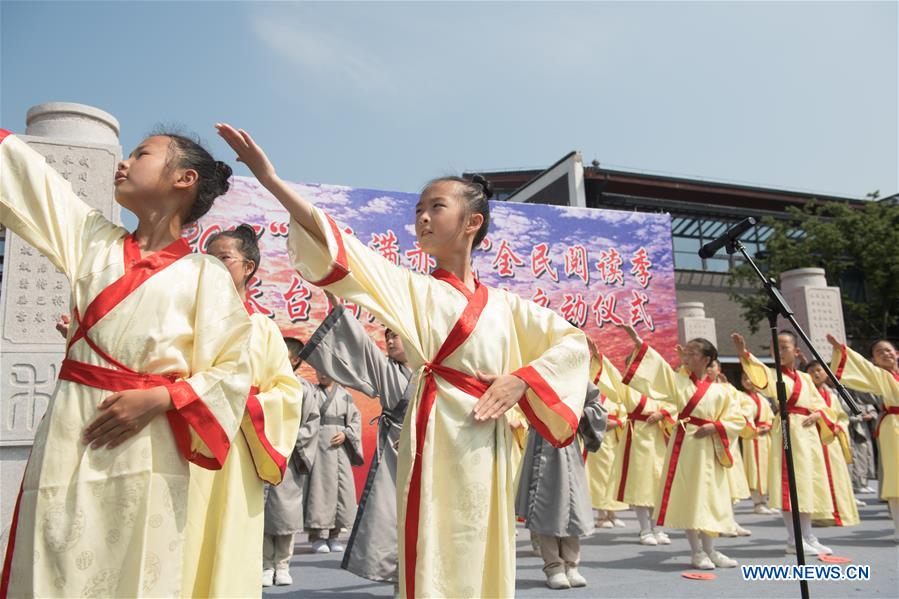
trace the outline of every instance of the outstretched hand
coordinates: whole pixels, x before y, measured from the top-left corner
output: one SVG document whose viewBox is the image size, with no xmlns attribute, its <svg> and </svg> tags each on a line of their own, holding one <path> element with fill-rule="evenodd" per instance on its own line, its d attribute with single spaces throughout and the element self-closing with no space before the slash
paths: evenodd
<svg viewBox="0 0 899 599">
<path fill-rule="evenodd" d="M 731 338 L 737 351 L 738 356 L 742 357 L 746 352 L 746 345 L 745 338 L 740 334 L 736 332 L 731 333 Z"/>
<path fill-rule="evenodd" d="M 624 330 L 628 335 L 634 343 L 638 347 L 642 345 L 643 341 L 642 339 L 631 325 L 622 324 L 620 325 L 616 325 L 618 328 Z"/>
<path fill-rule="evenodd" d="M 827 341 L 831 344 L 834 349 L 839 351 L 842 350 L 843 344 L 836 339 L 833 335 L 828 333 L 826 336 Z"/>
<path fill-rule="evenodd" d="M 587 336 L 587 343 L 590 353 L 591 357 L 595 360 L 600 361 L 602 360 L 602 354 L 598 349 L 593 339 Z"/>
<path fill-rule="evenodd" d="M 71 320 L 70 316 L 66 314 L 62 314 L 57 322 L 55 326 L 56 330 L 64 337 L 62 338 L 67 338 L 69 329 L 71 324 Z"/>
<path fill-rule="evenodd" d="M 276 177 L 275 169 L 263 150 L 259 147 L 248 133 L 242 129 L 237 129 L 225 123 L 217 123 L 215 126 L 219 135 L 227 142 L 237 155 L 237 160 L 246 164 L 256 178 L 264 185 Z"/>
<path fill-rule="evenodd" d="M 501 375 L 489 375 L 477 370 L 476 376 L 481 382 L 489 384 L 489 389 L 480 397 L 473 410 L 475 421 L 485 421 L 491 419 L 497 419 L 520 400 L 528 389 L 528 385 L 521 379 L 511 374 Z"/>
</svg>

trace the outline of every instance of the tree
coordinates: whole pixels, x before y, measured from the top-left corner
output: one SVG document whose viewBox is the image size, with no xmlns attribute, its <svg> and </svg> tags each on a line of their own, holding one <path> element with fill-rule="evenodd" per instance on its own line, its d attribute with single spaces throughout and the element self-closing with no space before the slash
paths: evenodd
<svg viewBox="0 0 899 599">
<path fill-rule="evenodd" d="M 779 220 L 767 217 L 762 222 L 774 230 L 766 242 L 766 257 L 758 262 L 763 270 L 767 267 L 767 275 L 778 280 L 782 272 L 796 268 L 815 267 L 825 268 L 827 284 L 840 287 L 847 335 L 853 344 L 864 350 L 874 338 L 889 337 L 889 331 L 899 323 L 899 205 L 872 201 L 860 209 L 843 203 L 808 203 L 802 209 L 788 208 L 789 220 Z M 763 289 L 754 294 L 731 292 L 730 297 L 743 308 L 742 316 L 749 322 L 752 332 L 757 332 L 761 322 L 766 320 L 767 297 Z M 749 266 L 745 264 L 733 269 L 730 284 L 732 288 L 756 282 L 757 278 Z"/>
</svg>

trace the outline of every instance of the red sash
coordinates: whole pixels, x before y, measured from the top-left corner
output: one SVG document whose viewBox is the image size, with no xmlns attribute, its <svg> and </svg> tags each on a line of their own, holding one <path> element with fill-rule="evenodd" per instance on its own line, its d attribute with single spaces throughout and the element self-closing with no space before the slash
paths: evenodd
<svg viewBox="0 0 899 599">
<path fill-rule="evenodd" d="M 810 411 L 805 408 L 797 408 L 796 405 L 800 396 L 802 388 L 802 382 L 795 370 L 781 367 L 781 371 L 793 381 L 793 389 L 787 403 L 787 418 L 791 414 L 806 415 L 810 415 Z M 788 475 L 785 455 L 782 442 L 781 446 L 782 460 L 781 484 L 782 488 L 782 511 L 791 512 Z"/>
<path fill-rule="evenodd" d="M 622 501 L 627 480 L 629 467 L 633 430 L 635 421 L 646 421 L 650 415 L 642 413 L 647 401 L 647 397 L 643 394 L 639 402 L 632 412 L 628 413 L 627 429 L 622 470 L 617 493 L 617 500 Z"/>
<path fill-rule="evenodd" d="M 679 412 L 677 431 L 674 438 L 671 456 L 663 490 L 662 500 L 659 509 L 659 515 L 657 521 L 657 526 L 663 526 L 669 499 L 681 448 L 685 435 L 685 425 L 690 422 L 691 414 L 695 409 L 710 387 L 712 382 L 705 379 L 699 380 L 691 373 L 691 378 L 697 387 L 684 409 Z"/>
<path fill-rule="evenodd" d="M 753 451 L 757 477 L 757 486 L 756 490 L 761 494 L 762 489 L 760 471 L 760 450 L 759 446 L 758 435 L 752 438 L 753 446 Z M 761 422 L 761 401 L 756 392 L 750 392 L 748 395 L 753 401 L 757 409 L 757 412 L 754 421 L 755 427 L 757 432 Z"/>
<path fill-rule="evenodd" d="M 895 416 L 899 416 L 899 406 L 894 406 L 892 407 L 886 407 L 879 420 L 875 429 L 874 435 L 875 439 L 879 437 L 881 425 L 886 417 L 891 415 Z"/>
<path fill-rule="evenodd" d="M 439 376 L 459 389 L 475 397 L 480 397 L 490 387 L 474 376 L 443 366 L 442 362 L 470 337 L 488 300 L 488 290 L 476 280 L 476 290 L 472 294 L 458 278 L 444 270 L 438 269 L 432 276 L 450 284 L 466 296 L 468 303 L 448 336 L 432 361 L 425 364 L 423 372 L 424 386 L 416 417 L 415 438 L 416 442 L 407 500 L 404 535 L 405 545 L 405 571 L 406 597 L 415 598 L 415 583 L 418 531 L 420 514 L 422 454 L 425 442 L 429 417 L 436 399 L 437 386 L 435 377 Z"/>
</svg>

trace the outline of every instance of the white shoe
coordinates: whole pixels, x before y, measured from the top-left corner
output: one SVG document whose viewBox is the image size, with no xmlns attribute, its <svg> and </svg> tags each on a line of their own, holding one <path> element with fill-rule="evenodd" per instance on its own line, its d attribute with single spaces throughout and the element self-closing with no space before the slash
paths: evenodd
<svg viewBox="0 0 899 599">
<path fill-rule="evenodd" d="M 345 549 L 344 545 L 336 539 L 330 539 L 327 543 L 329 548 L 331 552 L 343 552 Z"/>
<path fill-rule="evenodd" d="M 274 582 L 274 569 L 267 568 L 262 571 L 262 587 L 269 587 L 273 586 Z"/>
<path fill-rule="evenodd" d="M 596 526 L 600 528 L 614 528 L 614 526 L 613 522 L 607 519 L 598 519 L 596 522 Z"/>
<path fill-rule="evenodd" d="M 626 527 L 626 525 L 624 521 L 613 516 L 611 519 L 611 522 L 615 528 L 622 528 Z"/>
<path fill-rule="evenodd" d="M 749 530 L 744 528 L 738 524 L 736 526 L 736 532 L 737 536 L 742 537 L 750 536 L 753 534 Z"/>
<path fill-rule="evenodd" d="M 760 504 L 755 504 L 753 512 L 756 514 L 763 515 L 771 515 L 771 510 L 764 504 L 759 503 Z"/>
<path fill-rule="evenodd" d="M 874 493 L 875 491 L 874 489 L 869 486 L 866 486 L 861 489 L 860 488 L 860 492 L 865 493 Z"/>
<path fill-rule="evenodd" d="M 813 547 L 815 552 L 819 555 L 832 555 L 833 551 L 829 548 L 820 543 L 818 539 L 814 539 L 814 540 L 806 543 Z"/>
<path fill-rule="evenodd" d="M 550 588 L 556 590 L 572 588 L 567 576 L 564 571 L 547 576 L 546 585 Z"/>
<path fill-rule="evenodd" d="M 715 564 L 704 551 L 701 550 L 693 554 L 691 563 L 692 567 L 702 570 L 711 570 L 715 569 Z"/>
<path fill-rule="evenodd" d="M 667 534 L 662 531 L 656 531 L 654 534 L 656 540 L 659 545 L 670 545 L 671 541 Z"/>
<path fill-rule="evenodd" d="M 818 552 L 816 548 L 803 540 L 803 551 L 804 555 L 817 555 Z M 788 542 L 785 549 L 785 553 L 791 555 L 796 555 L 796 547 L 795 543 Z"/>
<path fill-rule="evenodd" d="M 733 559 L 726 556 L 718 551 L 712 551 L 708 556 L 709 558 L 716 567 L 725 568 L 732 568 L 737 566 L 737 561 Z"/>
<path fill-rule="evenodd" d="M 659 544 L 657 539 L 655 535 L 650 531 L 640 533 L 639 541 L 641 545 L 655 546 Z"/>
<path fill-rule="evenodd" d="M 275 571 L 274 580 L 274 584 L 278 586 L 285 586 L 292 585 L 293 581 L 289 571 L 290 570 L 280 569 Z"/>
<path fill-rule="evenodd" d="M 587 586 L 587 582 L 585 578 L 578 572 L 577 568 L 571 568 L 566 570 L 566 576 L 570 585 L 570 587 L 574 588 L 579 587 L 583 587 Z"/>
<path fill-rule="evenodd" d="M 856 497 L 855 500 L 857 507 L 863 507 L 867 505 L 867 503 L 866 502 L 861 500 Z"/>
<path fill-rule="evenodd" d="M 318 539 L 312 543 L 311 549 L 313 553 L 319 554 L 330 553 L 331 551 L 327 540 L 323 539 Z"/>
</svg>

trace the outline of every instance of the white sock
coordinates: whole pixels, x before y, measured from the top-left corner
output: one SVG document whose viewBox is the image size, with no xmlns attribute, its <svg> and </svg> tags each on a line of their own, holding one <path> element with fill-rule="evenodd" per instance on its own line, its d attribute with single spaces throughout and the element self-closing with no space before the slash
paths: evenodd
<svg viewBox="0 0 899 599">
<path fill-rule="evenodd" d="M 751 497 L 754 505 L 760 505 L 765 503 L 764 499 L 760 493 L 756 490 L 751 490 Z"/>
<path fill-rule="evenodd" d="M 808 542 L 811 543 L 817 542 L 817 537 L 813 534 L 811 524 L 811 514 L 807 513 L 800 513 L 800 524 L 802 537 Z"/>
<path fill-rule="evenodd" d="M 640 533 L 650 532 L 654 530 L 653 525 L 652 527 L 650 508 L 643 506 L 635 506 L 634 510 L 640 526 Z"/>
<path fill-rule="evenodd" d="M 699 536 L 700 536 L 699 530 L 686 530 L 685 532 L 692 551 L 694 554 L 699 552 L 701 548 Z"/>
<path fill-rule="evenodd" d="M 705 533 L 700 533 L 700 537 L 702 544 L 703 549 L 708 555 L 715 551 L 714 546 L 714 537 Z"/>
<path fill-rule="evenodd" d="M 795 545 L 795 538 L 791 514 L 791 512 L 781 511 L 787 535 L 788 544 Z"/>
<path fill-rule="evenodd" d="M 888 502 L 894 525 L 896 535 L 899 535 L 899 498 L 889 498 Z"/>
</svg>

